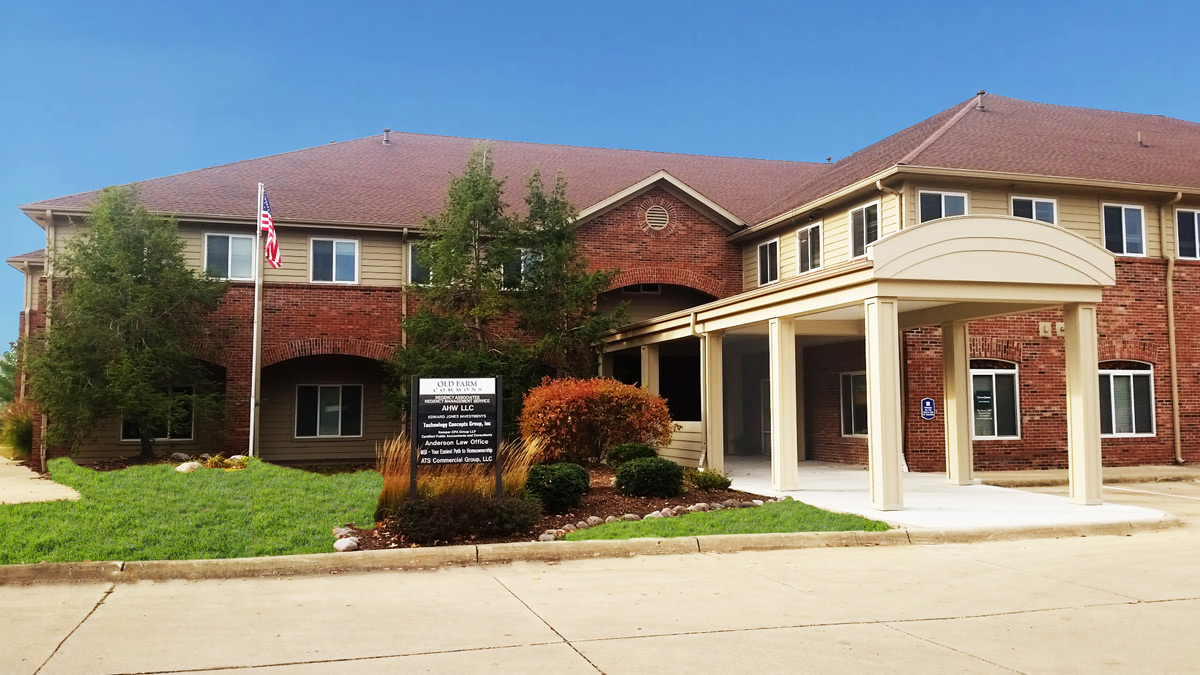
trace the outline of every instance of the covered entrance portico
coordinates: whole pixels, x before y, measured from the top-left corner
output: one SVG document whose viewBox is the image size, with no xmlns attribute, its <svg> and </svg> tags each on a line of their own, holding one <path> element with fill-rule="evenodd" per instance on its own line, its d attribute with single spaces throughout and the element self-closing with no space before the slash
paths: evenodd
<svg viewBox="0 0 1200 675">
<path fill-rule="evenodd" d="M 947 482 L 956 485 L 972 484 L 971 417 L 967 323 L 973 320 L 1058 306 L 1064 311 L 1070 499 L 1079 504 L 1100 504 L 1101 466 L 1096 311 L 1104 287 L 1115 284 L 1114 259 L 1109 252 L 1064 228 L 1030 220 L 1000 216 L 961 216 L 927 222 L 875 242 L 866 257 L 705 305 L 631 326 L 607 338 L 605 354 L 637 348 L 641 353 L 643 387 L 656 380 L 658 344 L 684 339 L 700 339 L 701 447 L 698 464 L 722 470 L 725 455 L 723 342 L 728 334 L 765 333 L 768 353 L 769 437 L 772 488 L 779 492 L 800 489 L 798 466 L 804 420 L 802 397 L 803 362 L 797 340 L 838 337 L 863 340 L 866 362 L 865 374 L 867 457 L 871 505 L 878 510 L 902 510 L 903 424 L 900 339 L 905 329 L 941 325 L 943 334 Z"/>
</svg>

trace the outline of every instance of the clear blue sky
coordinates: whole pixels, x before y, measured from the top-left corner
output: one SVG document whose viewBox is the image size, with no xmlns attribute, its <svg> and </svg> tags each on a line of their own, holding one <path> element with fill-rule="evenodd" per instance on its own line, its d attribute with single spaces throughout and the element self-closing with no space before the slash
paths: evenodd
<svg viewBox="0 0 1200 675">
<path fill-rule="evenodd" d="M 1159 114 L 1200 122 L 1200 11 L 1196 3 L 1024 2 L 559 2 L 215 2 L 9 2 L 0 12 L 0 223 L 3 258 L 42 247 L 44 232 L 16 209 L 21 203 L 377 133 L 382 129 L 541 142 L 814 161 L 841 157 L 967 98 L 980 88 L 1011 97 L 1061 104 Z M 21 296 L 20 274 L 6 267 L 0 271 L 0 341 L 15 339 Z"/>
</svg>

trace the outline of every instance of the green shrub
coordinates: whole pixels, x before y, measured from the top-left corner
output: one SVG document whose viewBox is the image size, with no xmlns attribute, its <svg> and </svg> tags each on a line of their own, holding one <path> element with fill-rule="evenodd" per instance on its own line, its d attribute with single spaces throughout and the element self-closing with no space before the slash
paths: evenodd
<svg viewBox="0 0 1200 675">
<path fill-rule="evenodd" d="M 668 459 L 657 457 L 632 460 L 624 464 L 617 470 L 615 488 L 620 494 L 649 497 L 670 497 L 680 494 L 683 490 L 683 468 Z"/>
<path fill-rule="evenodd" d="M 566 512 L 579 505 L 582 496 L 590 489 L 588 471 L 579 465 L 568 463 L 556 463 L 535 466 L 530 469 L 525 486 L 526 492 L 540 502 L 547 512 L 557 514 Z"/>
<path fill-rule="evenodd" d="M 32 403 L 23 399 L 11 403 L 0 412 L 0 442 L 12 448 L 17 458 L 27 458 L 32 454 L 33 444 L 33 427 L 34 407 Z"/>
<path fill-rule="evenodd" d="M 689 483 L 697 489 L 702 490 L 723 490 L 728 489 L 731 485 L 731 480 L 721 472 L 712 470 L 702 470 L 690 469 L 686 471 L 686 478 Z"/>
<path fill-rule="evenodd" d="M 608 450 L 605 462 L 612 468 L 616 469 L 626 462 L 636 459 L 653 457 L 657 457 L 657 452 L 651 447 L 644 443 L 632 442 L 618 445 Z"/>
<path fill-rule="evenodd" d="M 541 507 L 536 501 L 522 497 L 488 498 L 475 493 L 446 493 L 428 499 L 420 498 L 406 500 L 393 511 L 392 523 L 404 536 L 407 541 L 422 545 L 449 543 L 467 538 L 501 536 L 527 530 L 533 526 L 541 516 Z"/>
</svg>

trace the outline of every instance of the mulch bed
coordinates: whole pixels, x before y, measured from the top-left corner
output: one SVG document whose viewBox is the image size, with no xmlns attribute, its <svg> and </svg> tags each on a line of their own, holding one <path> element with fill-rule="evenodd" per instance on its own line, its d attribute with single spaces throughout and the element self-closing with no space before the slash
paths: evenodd
<svg viewBox="0 0 1200 675">
<path fill-rule="evenodd" d="M 685 485 L 688 489 L 678 497 L 666 498 L 635 497 L 618 494 L 612 484 L 616 473 L 605 467 L 593 467 L 589 469 L 591 490 L 584 495 L 579 506 L 569 513 L 545 516 L 530 530 L 503 537 L 481 537 L 449 543 L 456 544 L 473 544 L 535 541 L 546 530 L 559 529 L 568 524 L 575 524 L 592 516 L 603 518 L 610 516 L 620 517 L 630 513 L 642 516 L 664 508 L 735 499 L 742 501 L 768 498 L 759 495 L 733 490 L 698 490 Z M 371 550 L 417 546 L 408 542 L 386 522 L 377 528 L 356 530 L 360 549 Z"/>
</svg>

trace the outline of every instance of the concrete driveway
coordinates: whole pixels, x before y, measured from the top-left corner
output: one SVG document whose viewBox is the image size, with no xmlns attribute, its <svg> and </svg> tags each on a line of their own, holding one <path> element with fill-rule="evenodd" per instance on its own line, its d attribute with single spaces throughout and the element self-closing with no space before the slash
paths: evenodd
<svg viewBox="0 0 1200 675">
<path fill-rule="evenodd" d="M 206 672 L 305 675 L 324 673 L 772 673 L 1001 673 L 1200 672 L 1200 644 L 1193 633 L 1200 616 L 1200 485 L 1193 483 L 1126 484 L 1105 492 L 1107 499 L 1175 512 L 1187 521 L 1183 528 L 1144 534 L 955 545 L 819 549 L 533 563 L 414 572 L 219 581 L 0 587 L 0 604 L 8 626 L 21 626 L 0 641 L 0 673 L 42 674 Z"/>
</svg>

